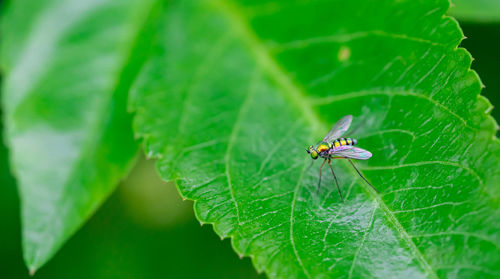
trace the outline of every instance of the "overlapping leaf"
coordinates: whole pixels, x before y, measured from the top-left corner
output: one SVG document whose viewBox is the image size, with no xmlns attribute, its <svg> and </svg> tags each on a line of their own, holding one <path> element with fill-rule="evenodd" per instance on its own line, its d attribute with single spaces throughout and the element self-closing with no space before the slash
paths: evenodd
<svg viewBox="0 0 500 279">
<path fill-rule="evenodd" d="M 496 125 L 488 115 L 491 106 L 479 94 L 481 85 L 477 75 L 470 70 L 471 56 L 457 46 L 463 37 L 455 20 L 443 16 L 449 6 L 447 1 L 228 1 L 181 1 L 172 3 L 164 17 L 164 23 L 155 40 L 155 51 L 134 90 L 133 107 L 136 111 L 135 129 L 144 140 L 147 154 L 159 159 L 158 168 L 165 180 L 176 179 L 181 194 L 195 201 L 195 211 L 201 222 L 210 222 L 221 237 L 231 237 L 236 253 L 252 257 L 255 266 L 272 277 L 289 278 L 367 277 L 386 278 L 495 278 L 500 276 L 499 194 L 500 164 L 499 141 L 493 136 Z M 372 160 L 358 164 L 362 171 L 381 193 L 372 192 L 345 162 L 337 161 L 334 165 L 347 201 L 342 205 L 330 176 L 325 176 L 321 190 L 316 194 L 319 162 L 312 168 L 304 148 L 322 138 L 335 121 L 345 114 L 353 114 L 359 145 L 373 152 Z"/>
<path fill-rule="evenodd" d="M 5 113 L 6 139 L 10 148 L 12 168 L 17 176 L 22 205 L 23 246 L 25 261 L 32 272 L 45 263 L 56 251 L 95 210 L 114 188 L 117 183 L 127 172 L 137 150 L 131 129 L 131 121 L 126 109 L 127 93 L 135 73 L 141 64 L 134 60 L 129 60 L 137 35 L 149 13 L 151 1 L 48 1 L 9 1 L 2 24 L 2 59 L 5 81 L 2 94 Z"/>
</svg>

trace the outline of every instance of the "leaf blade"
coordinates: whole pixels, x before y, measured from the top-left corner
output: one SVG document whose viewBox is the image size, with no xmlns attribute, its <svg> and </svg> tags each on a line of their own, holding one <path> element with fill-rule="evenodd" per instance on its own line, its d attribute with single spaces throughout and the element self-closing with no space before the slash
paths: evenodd
<svg viewBox="0 0 500 279">
<path fill-rule="evenodd" d="M 498 177 L 498 142 L 493 135 L 495 123 L 487 114 L 488 102 L 478 97 L 480 83 L 475 73 L 470 71 L 470 55 L 462 49 L 455 49 L 463 36 L 454 20 L 442 16 L 448 7 L 446 1 L 414 3 L 385 2 L 381 9 L 367 3 L 362 13 L 368 20 L 359 24 L 348 20 L 360 6 L 343 2 L 247 4 L 239 5 L 225 1 L 204 6 L 187 3 L 175 5 L 167 13 L 162 37 L 157 41 L 161 49 L 151 58 L 131 100 L 136 109 L 135 130 L 144 140 L 147 153 L 159 159 L 158 168 L 164 179 L 176 179 L 180 191 L 185 197 L 195 200 L 195 211 L 201 222 L 210 222 L 221 237 L 230 237 L 237 254 L 251 256 L 257 269 L 278 278 L 315 277 L 387 277 L 438 278 L 456 272 L 464 276 L 497 276 L 496 247 L 487 247 L 487 243 L 499 244 L 491 217 L 500 214 L 495 202 Z M 374 153 L 374 157 L 361 167 L 364 174 L 383 194 L 377 196 L 348 166 L 340 162 L 334 166 L 346 192 L 346 204 L 340 204 L 331 180 L 329 189 L 324 184 L 320 195 L 315 195 L 318 174 L 305 171 L 308 165 L 303 148 L 324 136 L 333 122 L 346 114 L 354 114 L 360 129 L 360 145 Z M 492 256 L 487 259 L 472 259 L 460 249 L 466 245 Z M 333 13 L 340 18 L 325 27 L 316 19 Z M 433 250 L 432 241 L 442 241 L 438 251 Z M 180 37 L 175 26 L 185 26 L 185 32 Z M 181 70 L 199 67 L 192 75 Z M 422 27 L 412 28 L 416 18 Z M 469 197 L 480 204 L 470 206 Z M 469 241 L 467 235 L 481 236 Z M 168 105 L 168 112 L 159 108 Z"/>
<path fill-rule="evenodd" d="M 40 0 L 35 6 L 18 0 L 9 6 L 2 24 L 5 35 L 2 50 L 5 77 L 3 103 L 5 109 L 6 137 L 11 150 L 11 165 L 18 179 L 22 203 L 23 247 L 25 261 L 31 274 L 48 261 L 72 234 L 84 223 L 111 192 L 122 177 L 128 173 L 138 148 L 131 129 L 131 115 L 126 111 L 127 93 L 135 73 L 125 66 L 129 63 L 139 68 L 140 62 L 130 58 L 130 45 L 134 45 L 135 35 L 141 27 L 152 2 L 140 4 L 132 1 L 115 4 L 110 2 L 88 1 L 80 5 L 75 1 L 60 3 Z M 61 24 L 61 18 L 69 18 Z"/>
</svg>

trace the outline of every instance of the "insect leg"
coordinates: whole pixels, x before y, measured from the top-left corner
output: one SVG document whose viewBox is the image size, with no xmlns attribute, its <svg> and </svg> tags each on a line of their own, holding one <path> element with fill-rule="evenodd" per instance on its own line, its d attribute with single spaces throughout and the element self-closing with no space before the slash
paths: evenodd
<svg viewBox="0 0 500 279">
<path fill-rule="evenodd" d="M 319 180 L 317 189 L 317 193 L 319 193 L 321 182 L 322 171 L 322 167 L 323 167 L 327 160 L 325 159 L 322 165 L 321 164 L 319 175 L 320 173 L 319 178 Z"/>
<path fill-rule="evenodd" d="M 339 194 L 343 203 L 344 203 L 344 200 L 339 186 L 337 178 L 335 174 L 331 165 L 331 159 L 328 160 L 329 166 L 330 168 L 332 173 L 335 180 L 338 191 Z"/>
<path fill-rule="evenodd" d="M 347 158 L 350 163 L 354 168 L 363 180 L 378 193 L 380 192 L 369 182 L 367 180 L 360 172 L 351 160 L 350 158 Z"/>
</svg>

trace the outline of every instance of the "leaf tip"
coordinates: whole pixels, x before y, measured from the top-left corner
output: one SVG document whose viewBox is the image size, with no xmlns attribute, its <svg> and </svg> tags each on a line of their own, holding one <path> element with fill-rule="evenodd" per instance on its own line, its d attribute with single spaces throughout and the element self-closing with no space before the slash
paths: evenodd
<svg viewBox="0 0 500 279">
<path fill-rule="evenodd" d="M 32 278 L 37 270 L 36 267 L 32 266 L 30 266 L 29 269 L 29 274 Z"/>
</svg>

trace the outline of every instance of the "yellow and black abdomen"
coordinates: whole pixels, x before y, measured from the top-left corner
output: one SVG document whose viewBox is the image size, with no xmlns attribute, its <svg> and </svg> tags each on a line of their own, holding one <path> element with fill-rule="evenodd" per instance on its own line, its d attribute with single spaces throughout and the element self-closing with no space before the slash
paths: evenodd
<svg viewBox="0 0 500 279">
<path fill-rule="evenodd" d="M 336 140 L 332 143 L 333 147 L 337 147 L 351 145 L 355 145 L 357 144 L 357 140 L 356 139 L 348 138 L 340 138 Z"/>
</svg>

